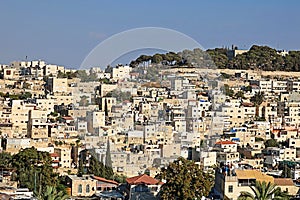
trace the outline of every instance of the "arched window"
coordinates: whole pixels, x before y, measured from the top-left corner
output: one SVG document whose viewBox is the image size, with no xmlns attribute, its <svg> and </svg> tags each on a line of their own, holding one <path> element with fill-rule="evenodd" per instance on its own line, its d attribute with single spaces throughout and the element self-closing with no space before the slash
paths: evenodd
<svg viewBox="0 0 300 200">
<path fill-rule="evenodd" d="M 79 184 L 78 187 L 78 193 L 82 193 L 82 184 Z"/>
<path fill-rule="evenodd" d="M 90 191 L 90 185 L 88 183 L 86 186 L 86 193 L 89 193 Z"/>
</svg>

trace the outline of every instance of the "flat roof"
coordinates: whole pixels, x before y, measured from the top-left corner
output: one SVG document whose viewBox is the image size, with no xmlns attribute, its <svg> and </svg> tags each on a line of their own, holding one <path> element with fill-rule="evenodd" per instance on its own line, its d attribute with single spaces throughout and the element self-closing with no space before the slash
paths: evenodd
<svg viewBox="0 0 300 200">
<path fill-rule="evenodd" d="M 255 170 L 241 170 L 237 169 L 236 172 L 238 179 L 255 179 L 257 181 L 262 181 L 274 183 L 274 178 L 271 176 L 265 174 L 259 171 Z"/>
</svg>

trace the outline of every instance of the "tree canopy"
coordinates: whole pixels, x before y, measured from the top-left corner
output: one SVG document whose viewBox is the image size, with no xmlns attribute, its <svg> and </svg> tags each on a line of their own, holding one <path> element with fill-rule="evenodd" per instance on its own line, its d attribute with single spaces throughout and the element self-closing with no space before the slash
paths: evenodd
<svg viewBox="0 0 300 200">
<path fill-rule="evenodd" d="M 189 161 L 181 157 L 175 161 L 169 164 L 168 168 L 162 168 L 161 173 L 157 175 L 156 179 L 157 178 L 165 182 L 161 189 L 159 196 L 163 199 L 200 199 L 204 196 L 208 195 L 211 189 L 213 183 L 213 179 L 211 175 L 202 171 L 193 161 Z"/>
<path fill-rule="evenodd" d="M 114 177 L 114 173 L 112 167 L 108 166 L 105 166 L 102 162 L 97 159 L 93 153 L 86 150 L 81 152 L 80 157 L 78 170 L 78 174 L 94 174 L 95 176 L 99 176 L 108 179 L 113 179 Z M 89 153 L 90 155 L 90 156 L 87 162 L 86 157 Z M 85 165 L 88 163 L 88 166 Z"/>
<path fill-rule="evenodd" d="M 25 187 L 31 190 L 39 191 L 40 192 L 44 190 L 46 186 L 56 186 L 58 174 L 54 173 L 51 164 L 52 160 L 48 152 L 44 152 L 38 151 L 34 147 L 28 148 L 23 150 L 16 154 L 12 156 L 11 164 L 12 168 L 16 169 L 16 180 L 19 181 L 20 187 Z"/>
<path fill-rule="evenodd" d="M 131 93 L 127 91 L 125 92 L 124 92 L 117 88 L 118 89 L 115 89 L 111 91 L 106 94 L 106 97 L 115 97 L 117 101 L 117 102 L 121 102 L 125 100 L 131 100 Z"/>
<path fill-rule="evenodd" d="M 33 147 L 31 148 L 27 148 L 20 151 L 19 153 L 12 155 L 6 152 L 0 153 L 0 167 L 5 168 L 9 170 L 13 170 L 12 179 L 14 181 L 18 181 L 18 187 L 23 187 L 27 188 L 32 191 L 34 191 L 37 196 L 41 194 L 46 191 L 47 187 L 53 187 L 57 189 L 55 191 L 65 193 L 64 187 L 61 187 L 58 174 L 53 171 L 52 165 L 52 160 L 48 152 L 44 152 L 38 151 Z"/>
<path fill-rule="evenodd" d="M 279 147 L 279 143 L 274 139 L 269 139 L 264 142 L 266 143 L 264 143 L 266 148 L 269 147 Z"/>
<path fill-rule="evenodd" d="M 262 92 L 256 92 L 254 96 L 250 98 L 250 100 L 255 106 L 259 106 L 264 100 L 264 93 Z"/>
<path fill-rule="evenodd" d="M 209 67 L 216 67 L 220 69 L 241 69 L 245 70 L 250 69 L 255 69 L 267 71 L 300 71 L 300 51 L 290 51 L 285 55 L 281 55 L 276 49 L 266 46 L 253 45 L 247 52 L 237 55 L 229 60 L 228 53 L 228 48 L 221 48 L 209 49 L 205 51 L 197 48 L 193 50 L 184 50 L 178 53 L 170 52 L 163 54 L 156 54 L 152 56 L 146 55 L 141 55 L 135 60 L 131 62 L 131 66 L 135 67 L 139 65 L 138 64 L 151 61 L 153 63 L 158 64 L 163 63 L 169 65 L 175 65 L 180 66 L 184 65 L 189 66 L 195 65 Z"/>
</svg>

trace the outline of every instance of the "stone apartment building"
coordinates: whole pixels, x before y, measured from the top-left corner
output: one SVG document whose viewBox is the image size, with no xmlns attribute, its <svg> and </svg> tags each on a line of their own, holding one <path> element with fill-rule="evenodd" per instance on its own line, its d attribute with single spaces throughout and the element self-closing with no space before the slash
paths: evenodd
<svg viewBox="0 0 300 200">
<path fill-rule="evenodd" d="M 95 130 L 93 130 L 102 126 L 105 126 L 105 112 L 103 111 L 88 111 L 86 114 L 87 126 L 88 132 L 93 133 L 95 132 Z"/>
<path fill-rule="evenodd" d="M 72 150 L 71 146 L 67 145 L 63 145 L 63 146 L 56 147 L 54 150 L 55 154 L 56 153 L 60 159 L 60 167 L 63 168 L 70 168 L 72 167 L 72 163 L 71 150 Z"/>
<path fill-rule="evenodd" d="M 49 77 L 47 83 L 47 87 L 48 91 L 52 94 L 61 94 L 65 93 L 66 95 L 68 88 L 68 82 L 67 78 L 63 78 Z"/>
<path fill-rule="evenodd" d="M 33 139 L 46 139 L 49 137 L 48 132 L 47 113 L 47 111 L 39 110 L 29 110 L 28 115 L 28 124 L 27 128 L 28 132 L 27 133 L 27 137 Z"/>
<path fill-rule="evenodd" d="M 27 135 L 28 122 L 29 116 L 29 112 L 30 110 L 34 110 L 36 108 L 36 104 L 24 101 L 25 100 L 14 100 L 12 101 L 11 116 L 12 117 L 11 121 L 13 125 L 12 127 L 13 131 L 13 137 L 26 137 Z"/>
</svg>

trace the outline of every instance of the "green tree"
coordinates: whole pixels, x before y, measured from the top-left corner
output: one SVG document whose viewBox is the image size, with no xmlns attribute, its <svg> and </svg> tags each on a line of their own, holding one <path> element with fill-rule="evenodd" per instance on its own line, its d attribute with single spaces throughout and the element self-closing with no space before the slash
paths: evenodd
<svg viewBox="0 0 300 200">
<path fill-rule="evenodd" d="M 21 187 L 25 187 L 37 192 L 37 193 L 41 193 L 45 188 L 45 186 L 55 186 L 57 182 L 58 174 L 54 173 L 51 164 L 52 160 L 48 152 L 43 152 L 37 151 L 33 146 L 32 148 L 28 148 L 21 151 L 13 156 L 11 163 L 12 167 L 16 169 L 16 173 L 17 175 L 16 179 L 19 183 Z"/>
<path fill-rule="evenodd" d="M 89 74 L 87 74 L 86 70 L 77 70 L 76 73 L 76 77 L 81 79 L 81 82 L 87 82 L 98 81 L 98 79 L 97 74 L 93 72 L 89 72 Z"/>
<path fill-rule="evenodd" d="M 150 61 L 152 57 L 153 56 L 144 55 L 140 55 L 142 56 L 139 56 L 136 60 L 137 63 L 141 63 Z"/>
<path fill-rule="evenodd" d="M 93 155 L 91 155 L 91 157 L 89 159 L 89 165 L 86 170 L 87 174 L 94 174 L 95 176 L 99 176 L 108 179 L 113 179 L 114 175 L 112 168 L 108 166 L 106 166 L 101 162 Z M 85 172 L 83 167 L 84 163 L 81 159 L 79 162 L 79 166 L 78 173 L 80 173 Z"/>
<path fill-rule="evenodd" d="M 57 76 L 59 78 L 67 78 L 67 74 L 59 70 Z M 52 74 L 51 73 L 51 75 L 52 75 Z"/>
<path fill-rule="evenodd" d="M 110 153 L 110 142 L 108 138 L 107 142 L 107 146 L 105 160 L 105 166 L 112 168 L 111 151 Z"/>
<path fill-rule="evenodd" d="M 264 143 L 266 148 L 269 147 L 279 147 L 279 143 L 274 139 L 269 139 L 264 142 L 266 143 Z"/>
<path fill-rule="evenodd" d="M 180 199 L 184 200 L 187 199 L 199 199 L 203 197 L 208 195 L 213 183 L 213 180 L 211 175 L 202 171 L 193 161 L 189 161 L 181 157 L 175 161 L 169 164 L 168 168 L 162 168 L 160 174 L 156 175 L 158 179 L 167 181 L 162 187 L 159 196 L 163 199 Z"/>
<path fill-rule="evenodd" d="M 82 96 L 80 96 L 79 106 L 88 106 L 89 102 L 88 98 L 90 98 L 88 96 L 84 95 Z"/>
<path fill-rule="evenodd" d="M 5 152 L 1 152 L 0 155 L 0 168 L 9 168 L 11 167 L 12 155 L 9 153 Z"/>
<path fill-rule="evenodd" d="M 121 102 L 125 100 L 130 100 L 131 98 L 131 93 L 127 91 L 128 92 L 123 92 L 119 89 L 114 89 L 116 90 L 112 90 L 112 91 L 107 93 L 106 96 L 109 97 L 115 97 L 117 101 L 117 102 Z"/>
<path fill-rule="evenodd" d="M 296 163 L 292 161 L 283 161 L 279 162 L 279 164 L 278 169 L 281 170 L 282 170 L 282 172 L 281 177 L 284 178 L 292 178 L 292 169 L 294 169 L 296 165 Z"/>
<path fill-rule="evenodd" d="M 221 72 L 221 74 L 222 78 L 227 79 L 229 79 L 233 76 L 232 75 Z"/>
<path fill-rule="evenodd" d="M 281 176 L 281 177 L 286 178 L 292 178 L 292 172 L 290 167 L 286 165 L 283 166 L 283 170 Z"/>
<path fill-rule="evenodd" d="M 246 98 L 244 96 L 244 92 L 242 91 L 238 91 L 235 95 L 236 98 Z"/>
<path fill-rule="evenodd" d="M 227 49 L 223 48 L 217 48 L 213 49 L 208 49 L 207 51 L 218 68 L 222 69 L 226 68 L 227 64 L 228 64 Z"/>
<path fill-rule="evenodd" d="M 252 92 L 252 87 L 253 86 L 249 85 L 245 87 L 244 90 L 245 92 L 249 92 L 247 91 Z"/>
<path fill-rule="evenodd" d="M 255 137 L 255 142 L 265 141 L 264 140 L 264 139 L 260 137 Z"/>
<path fill-rule="evenodd" d="M 224 89 L 225 95 L 232 97 L 233 97 L 234 93 L 235 92 L 231 89 L 230 88 L 228 84 L 224 84 Z"/>
<path fill-rule="evenodd" d="M 255 186 L 250 186 L 251 190 L 253 191 L 254 195 L 249 192 L 241 192 L 240 197 L 239 195 L 238 200 L 267 200 L 278 199 L 276 200 L 283 199 L 281 200 L 289 199 L 287 193 L 282 192 L 280 188 L 281 187 L 276 187 L 276 185 L 269 182 L 267 184 L 265 181 L 261 182 L 260 181 L 256 181 L 255 184 Z"/>
<path fill-rule="evenodd" d="M 254 96 L 250 98 L 250 101 L 256 106 L 262 105 L 261 104 L 264 100 L 264 93 L 262 92 L 256 92 Z"/>
<path fill-rule="evenodd" d="M 30 92 L 26 92 L 24 93 L 23 93 L 19 95 L 19 99 L 23 100 L 21 99 L 27 99 L 32 97 L 32 94 Z"/>
<path fill-rule="evenodd" d="M 55 187 L 51 186 L 46 186 L 45 190 L 41 193 L 40 194 L 36 194 L 38 200 L 64 200 L 70 197 L 67 195 L 62 191 L 57 191 L 57 190 Z"/>
<path fill-rule="evenodd" d="M 155 54 L 152 58 L 152 62 L 154 63 L 158 63 L 157 64 L 162 62 L 163 60 L 163 58 L 161 54 Z"/>
<path fill-rule="evenodd" d="M 98 82 L 106 84 L 111 84 L 111 83 L 110 79 L 106 78 L 103 78 L 98 80 L 100 81 Z"/>
<path fill-rule="evenodd" d="M 104 107 L 105 117 L 108 118 L 108 107 L 107 100 L 105 97 L 105 103 Z"/>
<path fill-rule="evenodd" d="M 81 175 L 84 174 L 84 168 L 82 159 L 80 159 L 78 163 L 77 175 Z"/>
<path fill-rule="evenodd" d="M 124 175 L 122 174 L 118 175 L 120 174 L 115 174 L 114 176 L 114 180 L 118 182 L 119 183 L 126 183 L 126 181 L 127 177 Z"/>
</svg>

